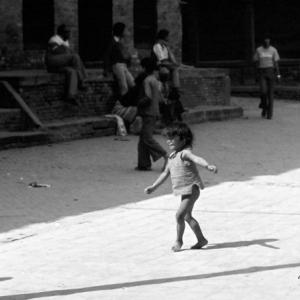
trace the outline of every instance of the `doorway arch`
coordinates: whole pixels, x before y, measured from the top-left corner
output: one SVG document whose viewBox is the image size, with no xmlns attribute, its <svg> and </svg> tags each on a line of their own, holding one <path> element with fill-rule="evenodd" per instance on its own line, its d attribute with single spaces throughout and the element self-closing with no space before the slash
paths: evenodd
<svg viewBox="0 0 300 300">
<path fill-rule="evenodd" d="M 78 6 L 79 38 L 79 52 L 82 58 L 86 62 L 92 62 L 99 61 L 103 60 L 105 50 L 110 40 L 112 32 L 112 0 L 78 0 Z"/>
</svg>

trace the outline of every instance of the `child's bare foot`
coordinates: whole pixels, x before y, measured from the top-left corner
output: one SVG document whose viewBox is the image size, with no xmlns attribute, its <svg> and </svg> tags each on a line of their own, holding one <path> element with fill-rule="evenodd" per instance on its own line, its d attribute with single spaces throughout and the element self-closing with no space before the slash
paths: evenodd
<svg viewBox="0 0 300 300">
<path fill-rule="evenodd" d="M 171 249 L 172 249 L 173 252 L 179 252 L 180 251 L 183 244 L 182 242 L 176 241 L 174 245 L 173 245 Z"/>
<path fill-rule="evenodd" d="M 192 249 L 200 249 L 206 245 L 207 245 L 208 241 L 204 238 L 203 240 L 199 241 L 194 245 L 190 248 Z"/>
</svg>

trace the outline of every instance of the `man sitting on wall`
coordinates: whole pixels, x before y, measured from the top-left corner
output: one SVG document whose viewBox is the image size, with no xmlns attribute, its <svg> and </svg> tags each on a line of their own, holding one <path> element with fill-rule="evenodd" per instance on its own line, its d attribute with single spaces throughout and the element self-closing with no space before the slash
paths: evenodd
<svg viewBox="0 0 300 300">
<path fill-rule="evenodd" d="M 79 89 L 85 89 L 84 81 L 87 77 L 85 69 L 83 64 L 78 54 L 75 53 L 71 50 L 69 41 L 70 35 L 70 31 L 64 23 L 57 28 L 57 34 L 51 37 L 48 43 L 48 49 L 46 55 L 45 61 L 47 68 L 48 72 L 57 72 L 66 74 L 66 91 L 65 96 L 67 101 L 73 104 L 77 104 L 76 99 L 76 95 Z"/>
</svg>

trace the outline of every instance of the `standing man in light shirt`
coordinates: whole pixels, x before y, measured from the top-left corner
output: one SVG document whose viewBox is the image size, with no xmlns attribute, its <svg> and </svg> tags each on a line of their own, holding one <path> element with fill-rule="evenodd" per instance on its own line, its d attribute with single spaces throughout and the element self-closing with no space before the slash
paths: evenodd
<svg viewBox="0 0 300 300">
<path fill-rule="evenodd" d="M 262 46 L 258 47 L 256 50 L 254 57 L 258 71 L 259 75 L 259 81 L 260 87 L 261 101 L 259 106 L 262 110 L 262 117 L 267 117 L 267 119 L 272 119 L 273 115 L 273 99 L 275 80 L 275 75 L 279 81 L 281 77 L 278 63 L 280 58 L 277 49 L 270 45 L 270 38 L 266 37 L 263 42 Z"/>
</svg>

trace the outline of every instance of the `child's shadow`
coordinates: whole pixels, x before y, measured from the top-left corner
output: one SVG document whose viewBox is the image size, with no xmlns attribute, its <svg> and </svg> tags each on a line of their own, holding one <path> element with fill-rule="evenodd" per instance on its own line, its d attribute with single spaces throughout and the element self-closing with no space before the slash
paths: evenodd
<svg viewBox="0 0 300 300">
<path fill-rule="evenodd" d="M 281 248 L 277 247 L 267 244 L 269 243 L 278 241 L 278 239 L 256 239 L 258 240 L 246 241 L 241 241 L 224 243 L 212 244 L 202 249 L 203 250 L 210 250 L 217 249 L 230 248 L 245 247 L 254 245 L 258 245 L 264 247 L 266 247 L 274 249 L 279 249 Z"/>
<path fill-rule="evenodd" d="M 275 249 L 279 249 L 281 248 L 271 245 L 267 244 L 269 243 L 278 241 L 278 239 L 256 239 L 258 240 L 246 241 L 241 241 L 222 243 L 214 244 L 210 244 L 207 246 L 203 248 L 199 249 L 183 249 L 180 251 L 193 250 L 210 250 L 219 249 L 230 248 L 245 247 L 254 245 L 258 245 L 264 247 Z"/>
</svg>

